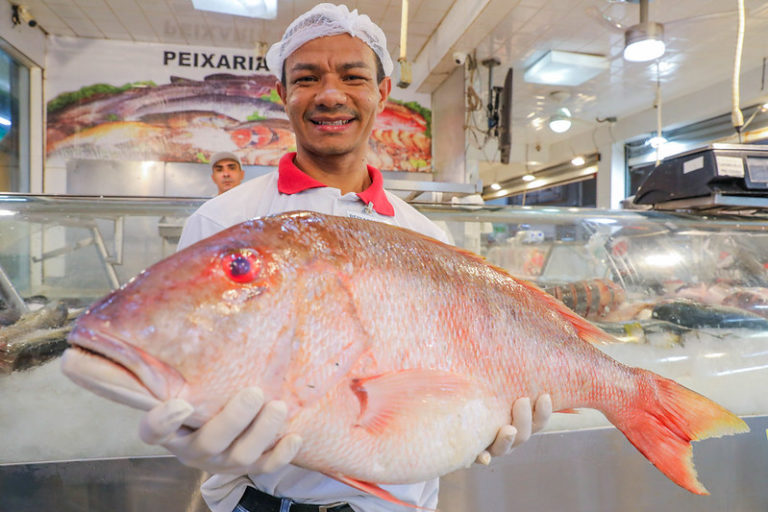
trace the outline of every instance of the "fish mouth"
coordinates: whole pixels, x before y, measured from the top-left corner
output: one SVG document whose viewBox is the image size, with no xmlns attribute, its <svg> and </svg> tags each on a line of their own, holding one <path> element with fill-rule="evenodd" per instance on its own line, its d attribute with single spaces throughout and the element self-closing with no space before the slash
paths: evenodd
<svg viewBox="0 0 768 512">
<path fill-rule="evenodd" d="M 125 341 L 111 335 L 81 326 L 76 326 L 69 335 L 70 347 L 63 354 L 61 364 L 62 372 L 77 384 L 105 398 L 142 410 L 148 410 L 161 402 L 179 395 L 185 385 L 185 380 L 179 372 L 162 361 Z"/>
</svg>

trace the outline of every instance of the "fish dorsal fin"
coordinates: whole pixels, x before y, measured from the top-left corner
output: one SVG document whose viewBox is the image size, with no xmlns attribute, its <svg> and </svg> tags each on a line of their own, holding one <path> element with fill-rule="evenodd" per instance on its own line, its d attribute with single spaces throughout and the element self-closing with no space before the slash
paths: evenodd
<svg viewBox="0 0 768 512">
<path fill-rule="evenodd" d="M 426 412 L 432 406 L 438 407 L 445 406 L 446 401 L 464 401 L 471 386 L 468 380 L 460 375 L 440 370 L 420 369 L 412 369 L 388 373 L 372 377 L 353 379 L 350 384 L 360 403 L 360 414 L 358 425 L 373 434 L 378 435 L 383 433 L 393 421 Z"/>
<path fill-rule="evenodd" d="M 534 297 L 543 302 L 551 309 L 555 311 L 566 321 L 572 325 L 577 332 L 579 338 L 593 344 L 600 344 L 604 343 L 615 342 L 615 338 L 579 315 L 565 305 L 560 301 L 531 282 L 511 276 L 511 279 L 531 293 Z"/>
</svg>

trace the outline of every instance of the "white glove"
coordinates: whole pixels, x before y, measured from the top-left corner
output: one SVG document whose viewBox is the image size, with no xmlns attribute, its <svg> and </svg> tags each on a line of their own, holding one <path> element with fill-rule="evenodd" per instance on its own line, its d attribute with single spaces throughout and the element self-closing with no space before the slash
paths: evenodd
<svg viewBox="0 0 768 512">
<path fill-rule="evenodd" d="M 475 459 L 477 463 L 488 465 L 493 457 L 504 455 L 530 438 L 532 434 L 544 428 L 552 413 L 552 402 L 549 394 L 542 394 L 536 399 L 535 408 L 531 408 L 530 398 L 520 398 L 513 403 L 512 424 L 501 426 L 493 443 Z"/>
<path fill-rule="evenodd" d="M 287 414 L 285 402 L 272 401 L 265 404 L 262 392 L 258 387 L 244 389 L 230 399 L 223 409 L 195 431 L 181 425 L 193 413 L 193 407 L 182 399 L 172 399 L 158 405 L 144 415 L 139 426 L 139 436 L 145 443 L 161 445 L 186 465 L 211 473 L 222 473 L 243 475 L 272 472 L 290 463 L 301 448 L 302 440 L 298 434 L 289 434 L 279 439 Z"/>
</svg>

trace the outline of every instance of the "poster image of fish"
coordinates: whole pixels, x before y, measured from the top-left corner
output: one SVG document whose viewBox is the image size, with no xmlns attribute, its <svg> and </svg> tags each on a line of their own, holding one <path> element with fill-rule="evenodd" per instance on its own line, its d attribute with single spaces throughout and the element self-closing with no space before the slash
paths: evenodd
<svg viewBox="0 0 768 512">
<path fill-rule="evenodd" d="M 132 82 L 118 85 L 99 83 L 82 86 L 78 90 L 59 93 L 47 102 L 46 154 L 49 161 L 77 159 L 130 160 L 206 163 L 212 154 L 219 151 L 231 151 L 238 155 L 245 165 L 275 166 L 283 154 L 296 149 L 295 138 L 275 86 L 275 76 L 265 73 L 240 74 L 214 73 L 199 79 L 172 76 L 167 83 L 158 84 L 153 81 Z M 431 172 L 431 112 L 415 102 L 400 102 L 390 99 L 376 121 L 370 139 L 369 164 L 387 171 Z"/>
</svg>

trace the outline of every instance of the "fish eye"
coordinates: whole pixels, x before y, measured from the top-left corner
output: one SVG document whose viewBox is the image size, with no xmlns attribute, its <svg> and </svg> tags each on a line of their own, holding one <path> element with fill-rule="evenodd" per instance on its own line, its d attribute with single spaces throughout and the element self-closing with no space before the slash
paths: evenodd
<svg viewBox="0 0 768 512">
<path fill-rule="evenodd" d="M 248 283 L 253 281 L 259 276 L 261 268 L 261 261 L 257 252 L 251 249 L 241 249 L 226 254 L 222 259 L 222 268 L 225 274 L 233 281 L 239 283 Z"/>
</svg>

